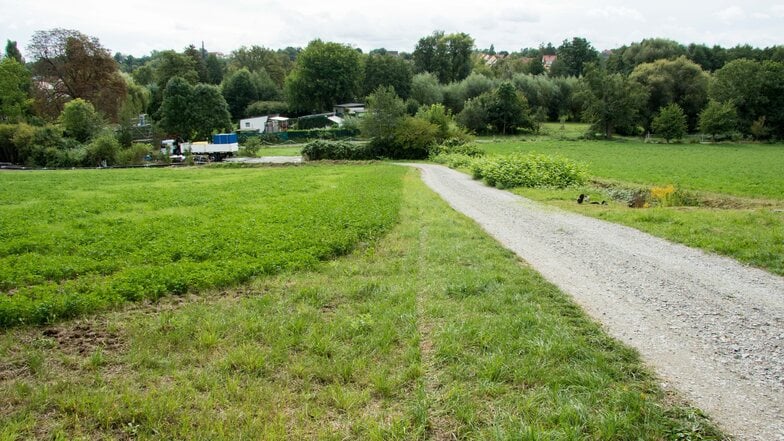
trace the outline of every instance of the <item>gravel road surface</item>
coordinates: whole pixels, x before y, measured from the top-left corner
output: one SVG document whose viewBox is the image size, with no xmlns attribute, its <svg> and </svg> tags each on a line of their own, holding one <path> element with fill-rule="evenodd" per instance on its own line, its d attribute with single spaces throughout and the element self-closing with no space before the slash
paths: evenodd
<svg viewBox="0 0 784 441">
<path fill-rule="evenodd" d="M 488 187 L 459 172 L 438 165 L 410 164 L 420 169 L 423 180 L 456 210 L 472 218 L 501 243 L 529 263 L 546 278 L 569 294 L 614 337 L 638 349 L 643 357 L 658 373 L 665 388 L 676 390 L 710 415 L 719 426 L 740 440 L 784 440 L 784 278 L 741 265 L 736 261 L 672 243 L 633 229 L 549 207 L 509 193 Z"/>
</svg>

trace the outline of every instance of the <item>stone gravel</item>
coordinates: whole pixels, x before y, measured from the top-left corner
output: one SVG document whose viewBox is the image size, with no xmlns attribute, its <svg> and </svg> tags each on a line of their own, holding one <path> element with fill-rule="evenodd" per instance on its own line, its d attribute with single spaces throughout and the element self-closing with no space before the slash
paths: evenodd
<svg viewBox="0 0 784 441">
<path fill-rule="evenodd" d="M 463 174 L 439 165 L 409 164 L 420 169 L 424 181 L 455 209 L 473 219 L 502 244 L 517 254 L 550 281 L 569 294 L 614 337 L 637 349 L 647 363 L 656 370 L 665 389 L 675 390 L 706 412 L 723 429 L 740 440 L 784 440 L 784 278 L 743 265 L 734 260 L 714 255 L 656 238 L 634 229 L 546 206 L 507 192 L 488 187 Z"/>
</svg>

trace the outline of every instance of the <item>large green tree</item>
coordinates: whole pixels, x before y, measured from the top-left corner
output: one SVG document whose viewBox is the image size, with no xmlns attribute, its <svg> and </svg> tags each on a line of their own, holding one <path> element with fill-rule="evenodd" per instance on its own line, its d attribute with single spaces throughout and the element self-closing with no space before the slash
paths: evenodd
<svg viewBox="0 0 784 441">
<path fill-rule="evenodd" d="M 723 67 L 714 73 L 714 79 L 710 86 L 709 95 L 711 99 L 720 102 L 732 102 L 737 110 L 738 128 L 744 133 L 749 134 L 753 123 L 763 117 L 774 134 L 780 137 L 784 136 L 784 63 L 773 61 L 767 61 L 759 62 L 746 59 L 739 59 L 728 63 Z"/>
<path fill-rule="evenodd" d="M 400 58 L 389 55 L 371 54 L 365 58 L 364 69 L 363 95 L 367 96 L 381 86 L 392 86 L 401 98 L 405 99 L 408 98 L 410 93 L 413 73 L 410 63 Z"/>
<path fill-rule="evenodd" d="M 530 110 L 524 96 L 515 89 L 514 85 L 510 82 L 503 82 L 494 92 L 492 98 L 488 104 L 487 113 L 489 125 L 494 129 L 496 133 L 505 134 L 513 134 L 519 129 L 524 129 L 532 131 L 535 129 L 535 125 L 530 116 Z"/>
<path fill-rule="evenodd" d="M 592 124 L 592 130 L 600 133 L 607 138 L 611 138 L 618 130 L 633 131 L 634 126 L 641 122 L 640 112 L 647 99 L 647 92 L 643 86 L 618 73 L 612 74 L 603 69 L 590 65 L 582 79 L 582 87 L 580 94 L 585 103 L 584 118 Z"/>
<path fill-rule="evenodd" d="M 14 123 L 24 121 L 29 113 L 32 106 L 32 100 L 30 97 L 31 77 L 27 69 L 14 58 L 7 57 L 0 60 L 0 122 L 9 122 Z"/>
<path fill-rule="evenodd" d="M 186 79 L 179 77 L 174 77 L 170 79 L 163 92 L 163 99 L 158 114 L 158 123 L 161 128 L 167 135 L 179 137 L 186 139 L 191 139 L 192 133 L 192 129 L 190 121 L 189 108 L 193 91 L 193 87 Z"/>
<path fill-rule="evenodd" d="M 38 108 L 43 114 L 53 117 L 58 115 L 66 102 L 72 99 L 81 98 L 91 102 L 97 110 L 112 120 L 116 120 L 126 93 L 125 81 L 121 77 L 117 63 L 96 38 L 85 35 L 76 30 L 54 29 L 47 31 L 38 31 L 32 36 L 28 51 L 32 59 L 32 66 L 33 75 L 39 83 L 37 99 Z"/>
<path fill-rule="evenodd" d="M 666 59 L 674 59 L 680 56 L 687 54 L 687 49 L 682 45 L 672 40 L 657 38 L 645 39 L 640 42 L 633 43 L 629 46 L 624 46 L 618 49 L 614 50 L 607 60 L 606 65 L 608 70 L 613 73 L 621 73 L 628 74 L 637 66 L 644 63 L 651 63 L 657 60 Z"/>
<path fill-rule="evenodd" d="M 472 58 L 474 46 L 474 39 L 467 34 L 463 33 L 446 34 L 442 31 L 437 31 L 420 39 L 412 55 L 416 72 L 431 72 L 444 84 L 455 81 L 459 81 L 467 77 L 472 71 Z"/>
<path fill-rule="evenodd" d="M 597 62 L 599 58 L 599 54 L 585 38 L 575 37 L 571 41 L 565 40 L 557 50 L 557 60 L 558 66 L 553 66 L 551 70 L 551 75 L 556 76 L 573 76 L 577 77 L 582 76 L 586 65 L 589 63 L 593 63 Z"/>
<path fill-rule="evenodd" d="M 699 126 L 701 133 L 708 134 L 715 140 L 718 135 L 726 135 L 731 133 L 736 130 L 738 125 L 737 112 L 734 106 L 731 102 L 720 103 L 712 100 L 708 104 L 699 115 Z"/>
<path fill-rule="evenodd" d="M 372 139 L 381 144 L 391 143 L 394 137 L 395 129 L 406 114 L 406 108 L 404 102 L 397 94 L 394 88 L 390 86 L 381 86 L 367 97 L 367 112 L 363 117 L 361 123 L 362 134 Z"/>
<path fill-rule="evenodd" d="M 218 132 L 228 131 L 232 129 L 231 117 L 228 108 L 228 106 L 219 89 L 215 86 L 204 84 L 197 84 L 193 90 L 189 102 L 190 102 L 187 113 L 188 118 L 188 122 L 195 139 L 202 140 L 209 140 L 213 133 Z"/>
<path fill-rule="evenodd" d="M 653 130 L 659 137 L 664 138 L 667 143 L 671 140 L 676 139 L 680 139 L 686 134 L 687 128 L 687 120 L 686 115 L 681 107 L 675 103 L 670 104 L 661 108 L 658 114 L 654 117 L 651 125 Z"/>
<path fill-rule="evenodd" d="M 314 40 L 299 54 L 296 67 L 286 79 L 286 94 L 291 109 L 298 112 L 317 112 L 329 110 L 337 103 L 356 100 L 361 90 L 361 83 L 362 73 L 359 52 L 348 46 L 337 43 Z"/>
<path fill-rule="evenodd" d="M 249 70 L 245 68 L 238 70 L 226 77 L 221 87 L 224 99 L 228 103 L 228 107 L 232 118 L 236 120 L 245 117 L 245 110 L 249 104 L 259 100 L 259 96 L 258 89 Z"/>
<path fill-rule="evenodd" d="M 701 67 L 683 56 L 671 60 L 662 59 L 649 63 L 644 63 L 637 66 L 630 75 L 630 79 L 640 84 L 648 89 L 649 95 L 646 106 L 642 110 L 643 122 L 647 130 L 651 123 L 659 109 L 675 102 L 686 113 L 689 129 L 696 129 L 699 112 L 703 109 L 707 101 L 709 80 L 709 76 Z"/>
<path fill-rule="evenodd" d="M 246 68 L 251 72 L 256 72 L 262 70 L 266 71 L 278 87 L 283 87 L 286 75 L 286 69 L 281 55 L 270 49 L 255 45 L 248 48 L 244 46 L 232 52 L 230 59 L 231 68 L 238 69 Z"/>
</svg>

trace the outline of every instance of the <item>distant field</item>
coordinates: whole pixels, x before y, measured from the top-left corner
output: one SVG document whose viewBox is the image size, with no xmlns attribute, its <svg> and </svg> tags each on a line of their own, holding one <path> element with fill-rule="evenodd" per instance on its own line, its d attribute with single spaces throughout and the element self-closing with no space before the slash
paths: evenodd
<svg viewBox="0 0 784 441">
<path fill-rule="evenodd" d="M 303 145 L 295 145 L 297 146 L 273 147 L 263 147 L 259 150 L 257 155 L 258 157 L 269 156 L 299 156 Z"/>
<path fill-rule="evenodd" d="M 377 236 L 397 220 L 402 171 L 399 166 L 314 166 L 268 169 L 151 169 L 0 173 L 0 328 L 22 323 L 44 323 L 104 308 L 129 300 L 152 299 L 168 294 L 237 284 L 257 275 L 288 268 L 309 267 L 313 262 L 350 251 L 357 242 Z"/>
<path fill-rule="evenodd" d="M 608 141 L 560 140 L 553 136 L 531 137 L 479 138 L 480 145 L 490 154 L 506 154 L 514 152 L 536 152 L 550 154 L 559 154 L 588 164 L 590 173 L 597 178 L 646 185 L 663 185 L 672 184 L 684 189 L 749 197 L 776 199 L 784 199 L 784 144 L 719 144 L 715 145 L 693 144 L 647 144 L 640 141 L 624 140 Z"/>
</svg>

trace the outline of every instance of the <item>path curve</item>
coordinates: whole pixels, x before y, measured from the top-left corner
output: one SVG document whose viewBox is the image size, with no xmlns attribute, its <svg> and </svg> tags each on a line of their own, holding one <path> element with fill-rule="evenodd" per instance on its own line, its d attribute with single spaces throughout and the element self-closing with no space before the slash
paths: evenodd
<svg viewBox="0 0 784 441">
<path fill-rule="evenodd" d="M 529 263 L 547 279 L 569 294 L 614 337 L 638 349 L 645 361 L 657 371 L 667 388 L 678 390 L 709 415 L 724 430 L 742 440 L 784 440 L 784 278 L 740 264 L 736 261 L 659 239 L 634 229 L 546 206 L 507 192 L 488 187 L 461 173 L 439 165 L 406 164 L 420 169 L 423 181 L 455 209 L 473 219 L 501 243 Z"/>
</svg>

